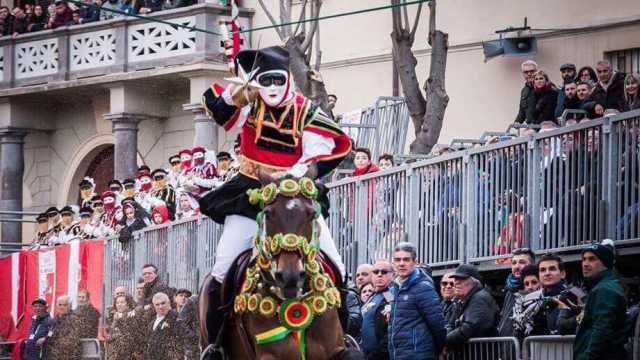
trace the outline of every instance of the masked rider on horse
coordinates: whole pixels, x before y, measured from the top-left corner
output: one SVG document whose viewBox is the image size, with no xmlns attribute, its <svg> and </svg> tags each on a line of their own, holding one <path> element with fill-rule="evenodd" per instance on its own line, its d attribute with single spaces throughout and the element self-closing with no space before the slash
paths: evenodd
<svg viewBox="0 0 640 360">
<path fill-rule="evenodd" d="M 221 283 L 236 257 L 244 251 L 251 248 L 253 239 L 258 230 L 256 217 L 261 208 L 248 202 L 247 190 L 262 187 L 257 175 L 259 170 L 277 178 L 288 174 L 297 177 L 302 177 L 313 163 L 317 168 L 319 178 L 335 169 L 351 150 L 351 141 L 330 118 L 308 99 L 296 92 L 289 70 L 289 53 L 284 47 L 276 46 L 257 50 L 245 50 L 238 53 L 234 61 L 237 74 L 243 80 L 243 84 L 231 84 L 225 87 L 214 84 L 203 93 L 203 105 L 210 116 L 227 131 L 236 128 L 240 129 L 241 147 L 241 163 L 239 174 L 219 188 L 204 196 L 200 201 L 201 211 L 218 223 L 225 225 L 218 245 L 212 274 L 215 279 L 208 289 L 212 303 L 209 309 L 219 307 Z M 320 233 L 319 238 L 320 248 L 332 261 L 344 276 L 344 266 L 324 219 L 319 218 Z M 206 328 L 218 330 L 224 317 L 223 311 L 217 311 L 208 319 L 214 324 Z M 209 343 L 213 343 L 218 334 L 208 333 Z"/>
</svg>

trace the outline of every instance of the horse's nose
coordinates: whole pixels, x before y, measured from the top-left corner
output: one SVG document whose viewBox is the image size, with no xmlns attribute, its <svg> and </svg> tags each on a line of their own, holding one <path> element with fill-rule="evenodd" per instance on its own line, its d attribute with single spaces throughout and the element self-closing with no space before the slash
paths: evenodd
<svg viewBox="0 0 640 360">
<path fill-rule="evenodd" d="M 304 276 L 304 272 L 299 273 L 294 271 L 277 271 L 275 274 L 275 280 L 283 287 L 297 287 L 300 279 Z"/>
</svg>

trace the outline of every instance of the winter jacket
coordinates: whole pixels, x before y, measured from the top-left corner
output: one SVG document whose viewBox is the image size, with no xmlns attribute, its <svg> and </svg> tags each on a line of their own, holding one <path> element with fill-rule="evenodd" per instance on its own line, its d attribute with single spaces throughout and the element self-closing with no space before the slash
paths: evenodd
<svg viewBox="0 0 640 360">
<path fill-rule="evenodd" d="M 98 329 L 100 318 L 100 312 L 94 308 L 92 304 L 88 304 L 84 305 L 78 305 L 75 311 L 75 315 L 78 320 L 78 336 L 81 338 L 96 338 L 98 334 Z"/>
<path fill-rule="evenodd" d="M 532 121 L 527 123 L 535 124 L 539 124 L 545 121 L 555 121 L 555 110 L 558 96 L 556 91 L 550 84 L 548 86 L 542 89 L 533 89 L 535 103 Z"/>
<path fill-rule="evenodd" d="M 446 340 L 447 346 L 455 347 L 464 344 L 468 339 L 478 337 L 491 337 L 496 335 L 496 329 L 498 313 L 498 309 L 497 305 L 488 291 L 484 289 L 482 285 L 477 285 L 463 300 L 453 324 L 448 325 Z"/>
<path fill-rule="evenodd" d="M 446 334 L 445 323 L 438 295 L 433 286 L 432 280 L 420 270 L 415 269 L 411 274 L 402 284 L 394 283 L 391 288 L 393 299 L 391 303 L 391 312 L 388 332 L 389 350 L 389 359 L 411 359 L 434 360 L 438 359 L 444 345 Z"/>
<path fill-rule="evenodd" d="M 459 301 L 455 300 L 450 300 L 446 301 L 442 301 L 441 304 L 445 321 L 445 324 L 452 322 L 457 311 L 457 307 L 460 306 L 460 305 Z"/>
<path fill-rule="evenodd" d="M 504 293 L 505 293 L 504 300 L 500 314 L 499 321 L 497 329 L 498 335 L 504 337 L 513 336 L 514 332 L 513 322 L 512 318 L 513 314 L 513 309 L 515 304 L 518 291 L 522 288 L 521 281 L 512 274 L 509 274 L 508 279 L 515 279 L 510 282 L 515 285 L 513 287 L 505 286 Z"/>
<path fill-rule="evenodd" d="M 354 339 L 358 340 L 360 337 L 360 331 L 362 322 L 361 305 L 362 305 L 358 296 L 356 292 L 352 291 L 348 291 L 346 295 L 346 302 L 348 314 L 347 325 L 347 334 L 351 335 Z"/>
<path fill-rule="evenodd" d="M 54 322 L 51 318 L 48 313 L 41 317 L 33 317 L 29 332 L 28 338 L 24 342 L 24 350 L 22 353 L 22 360 L 38 360 L 42 358 L 43 348 L 37 345 L 37 341 L 42 338 L 45 338 L 51 329 Z"/>
<path fill-rule="evenodd" d="M 587 285 L 590 289 L 585 305 L 583 317 L 578 327 L 574 345 L 574 360 L 625 359 L 624 343 L 626 342 L 625 331 L 625 320 L 626 302 L 623 290 L 618 280 L 611 270 L 606 270 L 588 280 Z"/>
<path fill-rule="evenodd" d="M 86 23 L 95 22 L 100 20 L 101 10 L 99 5 L 98 7 L 98 5 L 94 3 L 88 6 L 82 7 L 81 7 L 80 11 L 80 15 L 82 19 L 81 23 L 85 24 Z"/>
<path fill-rule="evenodd" d="M 615 109 L 623 112 L 625 102 L 624 95 L 624 80 L 627 74 L 620 72 L 615 72 L 606 89 L 606 91 L 600 82 L 597 83 L 593 91 L 593 96 L 604 104 L 605 109 Z"/>
<path fill-rule="evenodd" d="M 520 123 L 532 123 L 534 116 L 535 103 L 534 94 L 533 88 L 531 84 L 526 83 L 524 87 L 522 88 L 520 96 L 519 109 L 518 113 L 515 119 L 515 122 Z"/>
<path fill-rule="evenodd" d="M 68 24 L 73 21 L 73 13 L 72 11 L 69 7 L 65 7 L 64 13 L 60 14 L 56 14 L 50 28 L 54 29 L 62 26 L 66 26 Z"/>
<path fill-rule="evenodd" d="M 169 296 L 169 299 L 171 299 L 172 307 L 175 307 L 173 302 L 175 290 L 166 284 L 162 282 L 157 278 L 152 282 L 144 285 L 144 305 L 151 305 L 153 296 L 158 293 L 162 292 Z"/>
<path fill-rule="evenodd" d="M 392 294 L 387 288 L 386 290 L 375 292 L 366 303 L 362 305 L 362 315 L 361 348 L 368 360 L 381 359 L 389 359 L 388 348 L 388 324 L 385 314 L 389 312 L 390 303 L 392 299 Z"/>
<path fill-rule="evenodd" d="M 571 311 L 564 312 L 552 303 L 548 303 L 534 318 L 534 331 L 529 335 L 573 335 L 575 332 L 575 322 L 570 321 L 572 316 Z M 570 286 L 563 280 L 552 288 L 548 290 L 544 289 L 542 291 L 543 296 L 548 297 L 557 297 L 562 292 L 570 288 Z M 577 300 L 572 298 L 572 302 L 577 303 Z M 563 318 L 561 323 L 561 313 Z"/>
</svg>

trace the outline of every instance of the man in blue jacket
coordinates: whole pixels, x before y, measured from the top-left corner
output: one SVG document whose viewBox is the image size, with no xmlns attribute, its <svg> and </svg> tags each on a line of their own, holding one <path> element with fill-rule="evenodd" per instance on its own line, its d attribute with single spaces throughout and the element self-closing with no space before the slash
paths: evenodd
<svg viewBox="0 0 640 360">
<path fill-rule="evenodd" d="M 46 299 L 38 298 L 31 303 L 33 315 L 28 337 L 24 342 L 24 350 L 22 356 L 23 360 L 37 360 L 42 359 L 42 351 L 46 338 L 54 323 L 48 312 Z"/>
<path fill-rule="evenodd" d="M 416 268 L 416 247 L 410 243 L 404 242 L 398 244 L 394 250 L 393 263 L 397 275 L 397 279 L 391 288 L 392 299 L 389 326 L 389 353 L 390 359 L 408 359 L 437 360 L 444 346 L 446 335 L 445 322 L 438 294 L 434 288 L 432 279 Z"/>
<path fill-rule="evenodd" d="M 372 275 L 375 291 L 362 307 L 362 315 L 361 348 L 368 360 L 385 360 L 389 358 L 388 349 L 388 322 L 392 297 L 389 287 L 392 282 L 394 276 L 392 264 L 385 260 L 378 260 L 373 266 Z"/>
</svg>

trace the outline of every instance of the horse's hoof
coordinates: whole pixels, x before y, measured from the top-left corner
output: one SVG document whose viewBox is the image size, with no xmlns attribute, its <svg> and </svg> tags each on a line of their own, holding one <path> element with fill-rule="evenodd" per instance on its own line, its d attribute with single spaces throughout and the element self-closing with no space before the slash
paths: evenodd
<svg viewBox="0 0 640 360">
<path fill-rule="evenodd" d="M 220 348 L 215 347 L 214 344 L 209 344 L 202 352 L 200 358 L 200 360 L 224 360 L 224 355 Z"/>
</svg>

